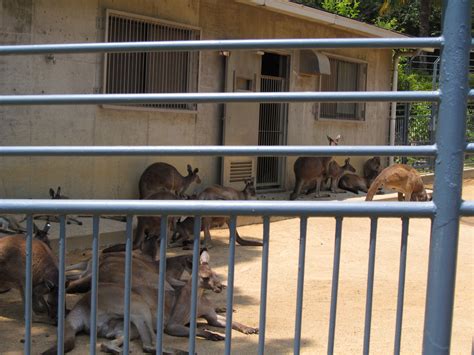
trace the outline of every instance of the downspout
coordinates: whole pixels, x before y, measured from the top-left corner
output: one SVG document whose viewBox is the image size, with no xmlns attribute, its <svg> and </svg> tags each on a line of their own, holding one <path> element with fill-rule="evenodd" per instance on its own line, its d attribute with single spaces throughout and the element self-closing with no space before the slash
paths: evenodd
<svg viewBox="0 0 474 355">
<path fill-rule="evenodd" d="M 411 57 L 418 56 L 423 49 L 418 49 L 413 51 L 403 52 L 396 49 L 393 59 L 393 68 L 392 87 L 392 91 L 394 92 L 398 91 L 398 67 L 400 59 L 403 56 Z M 397 102 L 392 102 L 391 105 L 390 126 L 389 129 L 389 142 L 390 146 L 395 146 L 396 117 L 396 110 Z M 394 162 L 394 157 L 390 155 L 389 160 L 389 165 L 392 165 Z"/>
</svg>

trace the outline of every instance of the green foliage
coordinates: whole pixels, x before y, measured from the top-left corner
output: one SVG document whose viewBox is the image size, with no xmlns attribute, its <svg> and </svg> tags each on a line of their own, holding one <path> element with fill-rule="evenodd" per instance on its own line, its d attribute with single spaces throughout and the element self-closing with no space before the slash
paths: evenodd
<svg viewBox="0 0 474 355">
<path fill-rule="evenodd" d="M 350 18 L 357 18 L 359 14 L 359 9 L 360 1 L 356 0 L 322 0 L 321 6 L 324 10 L 343 16 Z"/>
</svg>

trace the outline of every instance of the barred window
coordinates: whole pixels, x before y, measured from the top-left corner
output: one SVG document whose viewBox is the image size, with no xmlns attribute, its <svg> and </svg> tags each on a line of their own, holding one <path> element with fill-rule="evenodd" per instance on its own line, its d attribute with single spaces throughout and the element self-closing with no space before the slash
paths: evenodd
<svg viewBox="0 0 474 355">
<path fill-rule="evenodd" d="M 104 92 L 112 94 L 123 93 L 186 93 L 197 92 L 198 86 L 199 52 L 195 51 L 165 52 L 153 52 L 112 53 L 106 54 L 105 67 L 105 79 Z M 159 20 L 107 10 L 106 40 L 110 42 L 174 41 L 191 40 L 200 40 L 200 33 L 198 29 L 187 26 Z M 133 104 L 132 106 L 177 110 L 196 110 L 196 104 L 174 104 Z"/>
<path fill-rule="evenodd" d="M 351 62 L 333 58 L 329 58 L 331 70 L 331 75 L 321 75 L 321 91 L 364 91 L 366 88 L 367 64 L 361 63 Z M 339 102 L 335 103 L 320 103 L 319 118 L 351 120 L 365 120 L 365 103 L 344 103 Z"/>
</svg>

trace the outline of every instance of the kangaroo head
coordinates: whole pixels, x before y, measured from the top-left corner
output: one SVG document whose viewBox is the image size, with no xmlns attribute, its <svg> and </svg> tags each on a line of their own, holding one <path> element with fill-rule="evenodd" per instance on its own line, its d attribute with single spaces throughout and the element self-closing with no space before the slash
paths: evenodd
<svg viewBox="0 0 474 355">
<path fill-rule="evenodd" d="M 380 170 L 381 162 L 380 157 L 376 156 L 371 159 L 371 165 L 372 169 L 378 171 Z"/>
<path fill-rule="evenodd" d="M 208 252 L 205 248 L 201 253 L 200 259 L 199 274 L 199 287 L 211 290 L 216 293 L 220 293 L 224 287 L 221 282 L 219 277 L 217 275 L 211 268 L 209 265 L 209 261 L 210 257 Z"/>
<path fill-rule="evenodd" d="M 421 190 L 423 191 L 417 192 L 413 192 L 411 197 L 411 201 L 417 201 L 421 202 L 430 201 L 432 200 L 432 194 L 427 193 L 425 189 Z"/>
<path fill-rule="evenodd" d="M 200 184 L 201 182 L 201 180 L 198 174 L 199 170 L 198 168 L 192 169 L 191 165 L 188 164 L 187 167 L 188 177 L 192 177 L 192 181 L 196 183 L 196 184 Z"/>
<path fill-rule="evenodd" d="M 256 190 L 254 184 L 254 179 L 253 177 L 249 177 L 251 178 L 244 179 L 245 186 L 243 190 L 244 193 L 246 197 L 246 199 L 256 199 Z"/>
<path fill-rule="evenodd" d="M 51 227 L 51 224 L 48 222 L 46 222 L 45 225 L 42 230 L 38 228 L 36 224 L 34 222 L 33 225 L 34 237 L 44 243 L 51 249 L 50 241 L 49 238 L 48 234 Z"/>
<path fill-rule="evenodd" d="M 337 145 L 338 145 L 339 142 L 341 138 L 341 136 L 339 133 L 334 139 L 327 135 L 327 140 L 328 138 L 329 144 L 330 146 Z"/>
<path fill-rule="evenodd" d="M 356 170 L 350 163 L 350 158 L 346 158 L 348 159 L 345 159 L 345 163 L 343 167 L 341 167 L 345 170 L 347 170 L 351 172 L 356 172 Z"/>
</svg>

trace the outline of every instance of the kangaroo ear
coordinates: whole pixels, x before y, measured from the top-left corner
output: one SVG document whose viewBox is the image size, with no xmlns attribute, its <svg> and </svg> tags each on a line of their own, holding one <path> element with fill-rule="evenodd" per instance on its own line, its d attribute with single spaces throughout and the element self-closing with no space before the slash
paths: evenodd
<svg viewBox="0 0 474 355">
<path fill-rule="evenodd" d="M 197 169 L 196 167 L 193 172 L 195 174 L 197 174 L 199 171 L 198 167 Z"/>
<path fill-rule="evenodd" d="M 188 164 L 187 166 L 187 170 L 189 174 L 192 174 L 192 169 L 191 165 Z"/>
<path fill-rule="evenodd" d="M 210 259 L 210 256 L 207 250 L 205 249 L 203 249 L 200 256 L 200 263 L 203 264 L 208 264 Z"/>
<path fill-rule="evenodd" d="M 59 185 L 56 192 L 56 198 L 60 198 L 61 194 L 61 188 Z"/>
<path fill-rule="evenodd" d="M 43 232 L 48 233 L 51 227 L 51 224 L 48 222 L 46 222 L 43 229 Z"/>
<path fill-rule="evenodd" d="M 53 200 L 55 196 L 55 193 L 53 189 L 51 187 L 49 190 L 49 191 L 50 196 Z"/>
<path fill-rule="evenodd" d="M 345 159 L 345 163 L 348 164 L 350 162 L 350 158 L 346 158 L 348 159 Z"/>
<path fill-rule="evenodd" d="M 50 280 L 46 280 L 44 281 L 46 286 L 50 292 L 54 290 L 55 288 L 55 284 Z"/>
</svg>

